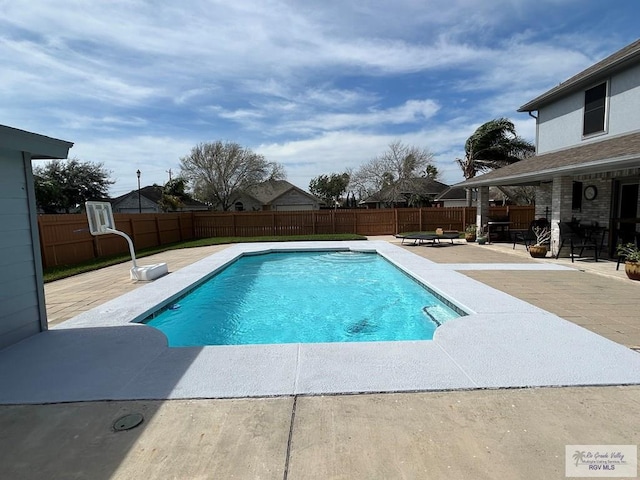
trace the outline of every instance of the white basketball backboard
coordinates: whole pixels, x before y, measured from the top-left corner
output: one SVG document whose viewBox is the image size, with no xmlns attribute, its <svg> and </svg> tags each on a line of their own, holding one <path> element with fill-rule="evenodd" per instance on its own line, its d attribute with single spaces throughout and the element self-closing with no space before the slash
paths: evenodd
<svg viewBox="0 0 640 480">
<path fill-rule="evenodd" d="M 89 226 L 90 233 L 93 235 L 114 234 L 125 238 L 128 244 L 132 260 L 132 267 L 130 271 L 130 279 L 135 280 L 150 281 L 160 277 L 168 273 L 168 268 L 166 263 L 160 263 L 152 265 L 139 267 L 136 262 L 135 251 L 132 239 L 125 233 L 115 229 L 115 224 L 110 203 L 104 202 L 89 201 L 85 203 Z"/>
<path fill-rule="evenodd" d="M 89 201 L 85 203 L 89 226 L 90 233 L 95 236 L 114 232 L 115 226 L 110 202 L 105 202 Z"/>
</svg>

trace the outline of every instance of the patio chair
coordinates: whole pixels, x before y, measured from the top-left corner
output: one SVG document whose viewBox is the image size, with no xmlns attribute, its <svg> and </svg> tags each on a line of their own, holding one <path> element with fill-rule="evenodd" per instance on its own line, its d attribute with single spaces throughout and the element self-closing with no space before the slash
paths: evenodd
<svg viewBox="0 0 640 480">
<path fill-rule="evenodd" d="M 558 222 L 561 242 L 555 258 L 558 259 L 561 251 L 566 242 L 569 242 L 571 259 L 572 263 L 574 262 L 574 254 L 575 250 L 579 249 L 579 256 L 582 257 L 584 250 L 594 250 L 594 261 L 598 262 L 598 245 L 596 240 L 589 238 L 585 238 L 583 233 L 576 224 L 565 222 Z"/>
<path fill-rule="evenodd" d="M 517 230 L 513 231 L 513 249 L 515 249 L 517 242 L 522 242 L 528 252 L 529 246 L 537 241 L 537 238 L 534 231 L 534 228 L 550 228 L 550 224 L 546 218 L 540 218 L 531 222 L 527 230 Z"/>
</svg>

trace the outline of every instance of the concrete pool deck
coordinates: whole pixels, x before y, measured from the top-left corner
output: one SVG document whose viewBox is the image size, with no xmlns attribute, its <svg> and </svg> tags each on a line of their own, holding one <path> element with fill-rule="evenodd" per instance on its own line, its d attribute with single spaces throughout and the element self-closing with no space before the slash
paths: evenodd
<svg viewBox="0 0 640 480">
<path fill-rule="evenodd" d="M 410 250 L 384 241 L 360 242 L 295 242 L 234 245 L 83 313 L 47 331 L 0 352 L 0 377 L 7 379 L 13 388 L 0 390 L 0 403 L 13 404 L 110 400 L 145 400 L 252 397 L 377 392 L 425 391 L 523 387 L 640 384 L 640 354 L 533 305 L 505 294 L 458 271 L 511 271 L 571 273 L 567 266 L 542 262 L 504 263 L 434 263 Z M 162 332 L 138 323 L 161 305 L 172 302 L 199 281 L 243 254 L 272 251 L 334 249 L 377 251 L 470 314 L 439 326 L 432 341 L 218 346 L 169 348 Z M 467 246 L 430 248 L 475 248 Z"/>
<path fill-rule="evenodd" d="M 392 478 L 551 479 L 564 478 L 566 444 L 640 444 L 640 386 L 611 386 L 483 390 L 467 391 L 210 400 L 122 401 L 0 406 L 0 478 L 90 478 L 99 479 L 160 478 L 387 479 Z M 632 313 L 640 308 L 640 282 L 629 282 L 610 262 L 576 264 L 585 271 L 468 271 L 464 272 L 542 308 L 589 327 L 608 327 L 601 334 L 626 345 L 638 345 L 632 329 L 640 333 L 640 318 Z M 105 300 L 109 286 L 128 283 L 129 290 L 139 287 L 126 279 L 128 267 L 117 266 L 47 285 L 47 306 L 56 309 L 59 318 Z M 472 246 L 444 248 L 419 247 L 410 251 L 441 263 L 532 263 L 521 249 L 512 253 L 510 244 L 487 247 Z M 142 412 L 146 419 L 140 427 L 127 432 L 114 432 L 111 425 L 121 414 Z M 173 271 L 173 252 L 164 252 L 148 262 L 166 261 Z M 91 283 L 92 276 L 100 273 L 100 279 L 80 295 L 75 292 Z M 188 253 L 194 260 L 210 254 L 193 251 Z M 3 389 L 14 387 L 3 376 Z M 560 259 L 556 263 L 570 267 L 570 262 Z M 584 306 L 579 312 L 570 309 L 571 305 Z M 610 323 L 611 319 L 622 319 L 623 323 Z"/>
</svg>

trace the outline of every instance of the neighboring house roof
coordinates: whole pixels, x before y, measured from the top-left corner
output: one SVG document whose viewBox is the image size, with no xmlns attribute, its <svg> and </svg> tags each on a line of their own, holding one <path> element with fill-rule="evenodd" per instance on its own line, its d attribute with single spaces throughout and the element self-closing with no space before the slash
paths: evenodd
<svg viewBox="0 0 640 480">
<path fill-rule="evenodd" d="M 266 181 L 245 189 L 243 193 L 253 198 L 263 205 L 270 205 L 277 199 L 288 192 L 294 190 L 308 197 L 315 203 L 320 203 L 320 200 L 314 196 L 285 180 L 268 180 Z"/>
<path fill-rule="evenodd" d="M 535 110 L 575 91 L 582 90 L 599 80 L 639 62 L 640 62 L 640 40 L 636 41 L 570 78 L 562 83 L 525 104 L 518 109 L 518 112 L 530 112 Z"/>
<path fill-rule="evenodd" d="M 447 200 L 462 200 L 466 199 L 466 191 L 464 187 L 452 186 L 444 191 L 435 198 L 436 201 Z"/>
<path fill-rule="evenodd" d="M 435 197 L 445 191 L 450 186 L 426 177 L 417 177 L 400 180 L 380 190 L 361 202 L 363 203 L 391 202 L 400 203 L 408 201 L 405 195 L 419 194 L 419 195 Z"/>
<path fill-rule="evenodd" d="M 640 132 L 629 134 L 593 142 L 575 147 L 548 153 L 529 158 L 457 184 L 455 186 L 470 187 L 492 185 L 511 185 L 530 184 L 549 179 L 558 174 L 575 175 L 610 171 L 614 169 L 637 168 L 640 163 Z"/>
<path fill-rule="evenodd" d="M 162 197 L 163 187 L 158 185 L 141 187 L 140 191 L 140 195 L 157 204 L 159 203 Z M 184 206 L 183 209 L 188 209 L 189 207 L 208 208 L 207 205 L 194 199 L 188 197 L 181 200 Z M 132 195 L 137 195 L 138 191 L 133 189 L 132 191 L 111 200 L 111 204 L 115 204 Z"/>
<path fill-rule="evenodd" d="M 466 200 L 466 188 L 456 185 L 448 188 L 434 199 L 437 201 L 443 201 L 447 200 L 452 201 L 459 201 Z M 489 188 L 489 197 L 490 201 L 502 201 L 505 194 L 509 198 L 511 198 L 513 194 L 509 191 L 494 187 Z"/>
</svg>

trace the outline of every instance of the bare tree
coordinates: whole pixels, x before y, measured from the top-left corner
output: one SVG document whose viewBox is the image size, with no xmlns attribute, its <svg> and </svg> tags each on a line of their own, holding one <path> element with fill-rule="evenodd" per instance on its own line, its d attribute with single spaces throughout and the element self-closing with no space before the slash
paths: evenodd
<svg viewBox="0 0 640 480">
<path fill-rule="evenodd" d="M 262 156 L 236 143 L 217 141 L 213 143 L 202 143 L 192 148 L 191 153 L 181 159 L 181 175 L 187 179 L 193 187 L 194 197 L 206 203 L 225 210 L 229 210 L 239 198 L 243 190 L 266 180 L 286 179 L 286 174 L 282 165 L 274 162 L 269 162 Z"/>
<path fill-rule="evenodd" d="M 393 186 L 398 185 L 409 179 L 428 176 L 435 179 L 434 172 L 437 177 L 437 169 L 433 164 L 433 154 L 426 148 L 421 149 L 417 147 L 404 144 L 398 140 L 389 144 L 387 151 L 364 164 L 354 172 L 351 178 L 351 190 L 358 192 L 360 198 L 365 198 L 383 190 L 392 198 L 395 194 Z"/>
</svg>

